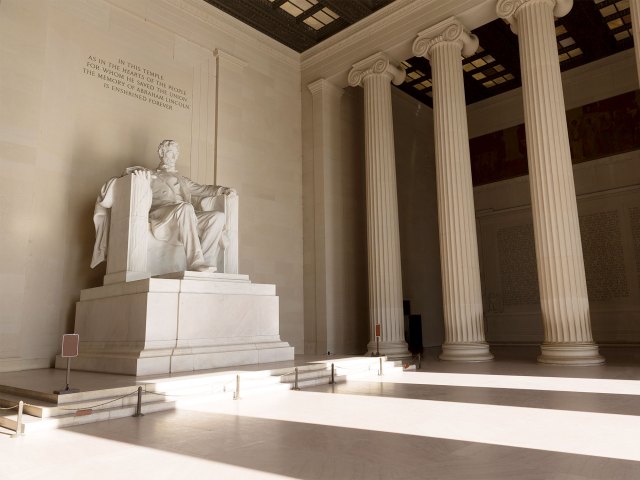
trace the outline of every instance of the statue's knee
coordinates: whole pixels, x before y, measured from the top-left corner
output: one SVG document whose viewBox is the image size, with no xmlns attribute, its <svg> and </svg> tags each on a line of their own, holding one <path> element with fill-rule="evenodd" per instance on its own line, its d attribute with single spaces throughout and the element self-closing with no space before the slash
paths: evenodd
<svg viewBox="0 0 640 480">
<path fill-rule="evenodd" d="M 192 204 L 185 202 L 183 202 L 179 204 L 178 208 L 178 212 L 182 214 L 190 215 L 191 214 L 195 214 L 195 212 L 194 208 Z"/>
</svg>

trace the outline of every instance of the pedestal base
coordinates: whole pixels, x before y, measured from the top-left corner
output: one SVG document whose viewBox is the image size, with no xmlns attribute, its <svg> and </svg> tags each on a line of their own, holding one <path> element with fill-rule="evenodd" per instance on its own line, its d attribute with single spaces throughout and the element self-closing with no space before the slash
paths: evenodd
<svg viewBox="0 0 640 480">
<path fill-rule="evenodd" d="M 439 356 L 439 360 L 452 361 L 479 362 L 492 360 L 494 357 L 490 351 L 488 343 L 472 343 L 448 344 L 444 343 L 442 347 L 442 352 Z"/>
<path fill-rule="evenodd" d="M 80 301 L 76 305 L 75 331 L 80 337 L 79 356 L 73 360 L 73 369 L 140 376 L 209 369 L 239 365 L 294 360 L 294 349 L 279 337 L 279 300 L 275 293 L 275 285 L 250 283 L 248 276 L 189 272 L 166 276 L 171 278 L 152 278 L 131 282 L 123 282 L 81 291 Z M 67 367 L 63 359 L 57 359 L 56 368 Z"/>
<path fill-rule="evenodd" d="M 593 343 L 586 344 L 570 343 L 564 344 L 541 344 L 541 354 L 537 360 L 539 363 L 560 365 L 587 366 L 601 365 L 605 363 L 605 359 L 599 353 L 598 346 Z"/>
</svg>

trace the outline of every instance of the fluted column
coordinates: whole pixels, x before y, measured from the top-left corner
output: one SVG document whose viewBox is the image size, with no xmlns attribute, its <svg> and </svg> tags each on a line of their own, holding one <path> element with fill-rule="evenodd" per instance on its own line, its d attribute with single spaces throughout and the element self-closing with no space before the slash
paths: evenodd
<svg viewBox="0 0 640 480">
<path fill-rule="evenodd" d="M 572 0 L 498 0 L 497 12 L 500 17 L 507 19 L 518 36 L 521 62 L 527 148 L 538 275 L 545 338 L 538 361 L 544 363 L 575 365 L 600 364 L 604 362 L 592 338 L 589 306 L 579 226 L 575 190 L 555 32 L 554 18 L 566 15 L 572 7 Z"/>
<path fill-rule="evenodd" d="M 364 90 L 367 228 L 368 250 L 369 305 L 371 340 L 368 346 L 370 352 L 376 352 L 375 325 L 381 324 L 380 354 L 408 355 L 407 345 L 404 339 L 404 326 L 399 231 L 391 93 L 391 81 L 398 85 L 405 79 L 405 71 L 392 65 L 386 54 L 379 53 L 355 64 L 347 77 L 351 86 L 363 86 Z"/>
<path fill-rule="evenodd" d="M 630 0 L 630 11 L 634 45 L 636 64 L 638 75 L 638 79 L 640 83 L 640 14 L 640 0 Z"/>
<path fill-rule="evenodd" d="M 485 339 L 473 192 L 462 63 L 462 53 L 472 55 L 478 47 L 478 38 L 466 31 L 460 22 L 452 17 L 420 33 L 413 45 L 413 55 L 426 57 L 431 63 L 432 70 L 436 157 L 436 172 L 445 333 L 440 360 L 486 361 L 493 358 Z"/>
</svg>

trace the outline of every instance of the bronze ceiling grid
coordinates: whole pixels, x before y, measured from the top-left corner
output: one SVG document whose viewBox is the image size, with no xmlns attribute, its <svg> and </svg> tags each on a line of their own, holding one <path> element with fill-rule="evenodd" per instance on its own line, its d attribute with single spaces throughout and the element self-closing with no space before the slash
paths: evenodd
<svg viewBox="0 0 640 480">
<path fill-rule="evenodd" d="M 392 0 L 244 0 L 203 0 L 298 52 L 302 52 L 312 47 L 316 44 L 364 18 L 392 2 Z M 317 30 L 304 22 L 323 10 L 328 9 L 338 17 Z M 288 8 L 292 11 L 302 10 L 299 14 L 295 15 L 288 13 L 283 7 Z M 306 7 L 307 3 L 312 5 Z"/>
<path fill-rule="evenodd" d="M 209 3 L 297 51 L 302 52 L 387 5 L 394 0 L 204 0 Z M 561 71 L 567 70 L 633 47 L 633 33 L 631 28 L 629 0 L 577 0 L 567 16 L 556 20 L 556 36 Z M 466 103 L 471 104 L 521 86 L 520 65 L 517 36 L 512 33 L 508 24 L 501 18 L 473 30 L 480 40 L 480 50 L 473 55 L 462 59 Z M 397 87 L 423 103 L 432 106 L 431 68 L 428 60 L 422 57 L 413 57 L 401 62 L 407 73 L 405 82 Z"/>
<path fill-rule="evenodd" d="M 561 70 L 565 71 L 590 62 L 633 47 L 633 41 L 630 22 L 628 0 L 584 0 L 575 2 L 571 12 L 566 16 L 556 20 L 556 37 Z M 503 19 L 497 19 L 472 31 L 479 37 L 481 51 L 462 60 L 463 65 L 466 103 L 471 104 L 521 86 L 520 65 L 517 38 Z M 413 68 L 425 72 L 425 77 L 408 79 L 399 88 L 423 103 L 433 106 L 431 89 L 418 90 L 414 87 L 424 80 L 431 81 L 431 72 L 425 68 L 424 62 L 429 63 L 423 58 L 412 57 L 404 62 Z M 493 60 L 472 70 L 467 69 L 469 65 L 490 55 Z M 629 36 L 616 39 L 616 35 L 629 31 Z M 496 64 L 504 67 L 504 71 L 495 71 Z M 607 6 L 606 15 L 601 13 Z M 505 79 L 494 82 L 501 77 Z"/>
</svg>

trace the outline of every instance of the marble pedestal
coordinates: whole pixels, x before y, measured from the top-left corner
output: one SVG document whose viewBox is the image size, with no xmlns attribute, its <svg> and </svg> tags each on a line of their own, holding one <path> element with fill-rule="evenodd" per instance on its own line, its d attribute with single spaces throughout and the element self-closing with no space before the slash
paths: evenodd
<svg viewBox="0 0 640 480">
<path fill-rule="evenodd" d="M 275 293 L 275 285 L 251 283 L 247 275 L 182 272 L 137 281 L 116 283 L 81 291 L 81 296 L 76 308 L 75 330 L 80 336 L 79 356 L 72 361 L 72 369 L 133 375 L 166 374 L 240 365 L 292 360 L 294 356 L 294 349 L 279 337 L 279 300 Z M 66 368 L 66 359 L 57 358 L 55 367 Z"/>
</svg>

